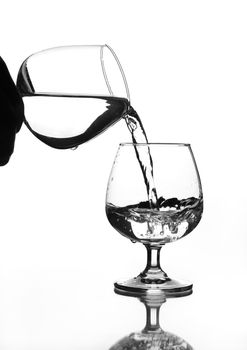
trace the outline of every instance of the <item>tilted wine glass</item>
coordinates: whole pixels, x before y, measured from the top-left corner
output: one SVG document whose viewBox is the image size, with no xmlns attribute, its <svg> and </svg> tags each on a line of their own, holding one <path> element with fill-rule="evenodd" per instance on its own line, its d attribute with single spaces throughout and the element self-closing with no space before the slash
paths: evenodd
<svg viewBox="0 0 247 350">
<path fill-rule="evenodd" d="M 109 221 L 116 230 L 131 241 L 143 243 L 147 250 L 147 265 L 143 272 L 137 277 L 124 282 L 115 282 L 115 288 L 131 291 L 146 291 L 152 289 L 160 289 L 165 291 L 168 296 L 181 296 L 190 294 L 192 290 L 192 284 L 171 279 L 160 267 L 160 249 L 165 244 L 176 241 L 190 233 L 200 221 L 203 209 L 203 200 L 201 182 L 190 144 L 182 144 L 146 143 L 140 144 L 122 143 L 119 147 L 109 179 L 106 197 L 106 214 Z"/>
<path fill-rule="evenodd" d="M 25 122 L 30 131 L 41 141 L 52 147 L 60 149 L 73 148 L 91 139 L 125 116 L 130 106 L 130 101 L 128 85 L 121 65 L 113 49 L 107 45 L 75 45 L 50 48 L 31 55 L 23 62 L 19 70 L 17 81 L 17 87 L 24 100 L 25 110 Z"/>
</svg>

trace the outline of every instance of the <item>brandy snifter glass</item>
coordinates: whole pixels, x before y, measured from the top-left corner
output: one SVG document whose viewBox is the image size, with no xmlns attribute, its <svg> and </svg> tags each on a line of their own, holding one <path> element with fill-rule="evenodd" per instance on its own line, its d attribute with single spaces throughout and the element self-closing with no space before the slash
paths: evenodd
<svg viewBox="0 0 247 350">
<path fill-rule="evenodd" d="M 172 279 L 163 271 L 160 265 L 160 251 L 163 245 L 174 242 L 188 235 L 198 224 L 201 218 L 203 209 L 203 199 L 201 183 L 195 160 L 190 145 L 182 143 L 171 144 L 165 143 L 123 143 L 119 146 L 109 179 L 106 197 L 106 214 L 110 223 L 120 234 L 134 242 L 138 242 L 144 244 L 147 250 L 147 265 L 143 272 L 136 277 L 124 282 L 115 282 L 115 288 L 128 291 L 139 292 L 157 289 L 165 291 L 167 296 L 180 296 L 192 294 L 192 284 Z M 151 160 L 145 164 L 147 158 Z"/>
<path fill-rule="evenodd" d="M 34 53 L 24 60 L 19 70 L 17 81 L 17 87 L 23 99 L 25 107 L 25 124 L 34 136 L 49 146 L 58 149 L 73 149 L 97 136 L 125 116 L 130 106 L 130 97 L 126 78 L 118 57 L 109 45 L 74 45 L 68 46 L 54 47 Z"/>
</svg>

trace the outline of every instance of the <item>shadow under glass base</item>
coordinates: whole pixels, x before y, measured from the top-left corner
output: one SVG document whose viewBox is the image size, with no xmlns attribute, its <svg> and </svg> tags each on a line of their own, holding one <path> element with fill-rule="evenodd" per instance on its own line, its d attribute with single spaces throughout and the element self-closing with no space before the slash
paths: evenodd
<svg viewBox="0 0 247 350">
<path fill-rule="evenodd" d="M 125 292 L 137 294 L 147 293 L 149 291 L 160 291 L 164 292 L 166 297 L 168 298 L 181 297 L 190 295 L 193 291 L 193 284 L 189 282 L 173 280 L 168 277 L 163 282 L 158 284 L 154 283 L 144 283 L 142 276 L 137 277 L 123 282 L 118 282 L 114 283 L 115 290 L 121 294 L 121 292 Z"/>
</svg>

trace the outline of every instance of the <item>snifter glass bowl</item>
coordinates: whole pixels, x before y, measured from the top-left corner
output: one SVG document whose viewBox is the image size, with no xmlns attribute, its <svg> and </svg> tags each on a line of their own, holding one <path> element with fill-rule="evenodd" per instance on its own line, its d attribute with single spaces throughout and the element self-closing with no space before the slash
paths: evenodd
<svg viewBox="0 0 247 350">
<path fill-rule="evenodd" d="M 98 135 L 123 117 L 129 108 L 130 100 L 129 91 L 126 78 L 120 62 L 112 48 L 107 45 L 75 45 L 49 48 L 33 54 L 26 58 L 20 67 L 17 80 L 17 87 L 23 99 L 25 107 L 25 122 L 29 130 L 41 141 L 52 147 L 60 149 L 74 148 Z"/>
<path fill-rule="evenodd" d="M 119 146 L 109 179 L 106 197 L 106 215 L 112 226 L 121 234 L 132 241 L 144 244 L 147 250 L 147 265 L 143 272 L 138 276 L 125 282 L 116 282 L 115 287 L 121 290 L 138 291 L 144 291 L 152 289 L 160 289 L 165 291 L 168 296 L 180 296 L 192 294 L 192 284 L 171 279 L 160 267 L 160 251 L 162 246 L 168 243 L 174 242 L 189 234 L 197 225 L 200 221 L 203 209 L 203 199 L 201 183 L 194 156 L 189 144 L 146 143 L 140 144 L 124 143 Z M 151 162 L 140 165 L 140 160 L 150 157 Z"/>
</svg>

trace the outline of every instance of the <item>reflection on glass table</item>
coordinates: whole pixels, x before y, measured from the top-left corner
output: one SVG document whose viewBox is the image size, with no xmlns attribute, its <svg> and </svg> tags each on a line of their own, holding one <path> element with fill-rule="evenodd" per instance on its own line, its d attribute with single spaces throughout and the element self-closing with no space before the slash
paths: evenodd
<svg viewBox="0 0 247 350">
<path fill-rule="evenodd" d="M 146 294 L 142 293 L 129 293 L 126 291 L 122 291 L 115 288 L 115 292 L 118 294 L 139 298 L 140 301 L 145 305 L 146 311 L 146 324 L 143 330 L 138 332 L 134 332 L 124 337 L 115 343 L 109 350 L 179 350 L 193 350 L 192 346 L 186 341 L 180 337 L 176 335 L 169 332 L 165 331 L 160 327 L 159 318 L 159 314 L 160 308 L 166 301 L 165 293 L 157 290 L 155 291 L 150 290 Z"/>
</svg>

